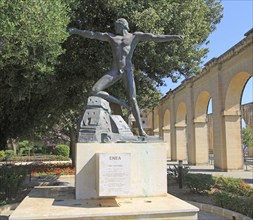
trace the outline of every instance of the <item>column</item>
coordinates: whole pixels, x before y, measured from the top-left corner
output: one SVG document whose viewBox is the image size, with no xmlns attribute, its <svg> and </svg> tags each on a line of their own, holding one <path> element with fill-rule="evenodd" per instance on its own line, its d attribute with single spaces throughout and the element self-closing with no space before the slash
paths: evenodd
<svg viewBox="0 0 253 220">
<path fill-rule="evenodd" d="M 197 152 L 195 156 L 195 163 L 198 164 L 208 164 L 209 162 L 209 155 L 208 136 L 208 132 L 207 119 L 203 117 L 194 119 L 195 137 L 195 151 Z"/>
<path fill-rule="evenodd" d="M 176 137 L 176 160 L 187 160 L 187 152 L 186 135 L 186 124 L 184 123 L 178 123 L 175 125 Z"/>
<path fill-rule="evenodd" d="M 176 117 L 175 108 L 174 95 L 173 93 L 170 97 L 171 115 L 170 120 L 171 136 L 171 160 L 177 160 L 176 143 L 176 130 L 175 126 L 176 120 L 175 122 Z"/>
<path fill-rule="evenodd" d="M 167 157 L 168 159 L 171 158 L 171 136 L 170 138 L 171 134 L 170 128 L 169 126 L 165 126 L 164 128 L 163 126 L 163 139 L 166 144 Z"/>
<path fill-rule="evenodd" d="M 223 115 L 224 119 L 225 134 L 226 146 L 226 156 L 227 156 L 225 168 L 227 170 L 234 170 L 243 169 L 243 154 L 242 150 L 241 133 L 241 116 L 239 111 L 233 111 L 235 112 L 229 111 L 224 111 Z"/>
</svg>

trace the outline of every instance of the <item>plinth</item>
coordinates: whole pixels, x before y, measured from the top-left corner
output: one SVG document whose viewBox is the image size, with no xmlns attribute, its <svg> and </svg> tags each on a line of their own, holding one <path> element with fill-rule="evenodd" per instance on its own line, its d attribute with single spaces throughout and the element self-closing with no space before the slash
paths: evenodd
<svg viewBox="0 0 253 220">
<path fill-rule="evenodd" d="M 159 143 L 88 143 L 78 143 L 76 149 L 76 199 L 98 199 L 102 197 L 114 196 L 115 197 L 137 197 L 160 196 L 167 196 L 167 172 L 166 149 L 165 143 Z M 99 195 L 99 189 L 103 188 L 103 192 L 108 190 L 108 194 Z M 118 195 L 115 190 L 117 183 L 118 185 Z M 103 183 L 107 185 L 106 189 L 102 185 Z M 102 172 L 103 176 L 98 175 Z M 109 191 L 113 191 L 111 195 Z"/>
<path fill-rule="evenodd" d="M 75 187 L 58 186 L 42 187 L 34 188 L 26 198 L 22 202 L 9 218 L 11 220 L 48 220 L 52 219 L 71 220 L 144 220 L 150 219 L 161 220 L 198 220 L 197 214 L 199 209 L 192 205 L 171 195 L 167 194 L 167 177 L 166 148 L 165 143 L 78 143 L 76 148 L 77 158 L 75 183 Z"/>
</svg>

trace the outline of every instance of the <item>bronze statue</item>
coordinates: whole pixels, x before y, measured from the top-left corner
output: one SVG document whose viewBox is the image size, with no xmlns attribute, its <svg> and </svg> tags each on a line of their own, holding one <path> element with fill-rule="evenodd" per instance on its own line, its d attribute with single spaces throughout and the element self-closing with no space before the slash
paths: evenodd
<svg viewBox="0 0 253 220">
<path fill-rule="evenodd" d="M 96 32 L 85 30 L 81 30 L 74 28 L 69 29 L 70 34 L 76 34 L 81 36 L 87 38 L 95 39 L 109 42 L 112 49 L 113 57 L 112 69 L 99 79 L 95 84 L 92 89 L 92 95 L 100 97 L 106 100 L 123 106 L 130 109 L 124 100 L 120 100 L 104 91 L 107 88 L 115 84 L 118 80 L 123 79 L 124 86 L 128 94 L 132 113 L 136 121 L 139 131 L 139 136 L 147 136 L 142 126 L 139 109 L 136 98 L 136 88 L 134 79 L 133 74 L 133 65 L 131 60 L 135 49 L 139 41 L 147 41 L 164 42 L 174 40 L 181 40 L 184 38 L 179 35 L 155 35 L 151 33 L 147 33 L 139 32 L 129 33 L 129 28 L 127 20 L 123 18 L 119 18 L 115 23 L 115 34 L 111 33 L 107 33 Z"/>
</svg>

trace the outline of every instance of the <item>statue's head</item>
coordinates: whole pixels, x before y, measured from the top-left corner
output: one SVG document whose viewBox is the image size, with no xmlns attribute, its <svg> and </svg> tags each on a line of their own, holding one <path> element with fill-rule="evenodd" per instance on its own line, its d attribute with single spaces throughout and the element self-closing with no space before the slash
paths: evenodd
<svg viewBox="0 0 253 220">
<path fill-rule="evenodd" d="M 125 30 L 129 31 L 129 28 L 127 20 L 123 18 L 120 18 L 116 20 L 115 25 L 115 29 L 116 33 L 119 32 L 117 33 L 121 33 L 122 28 L 123 29 L 127 29 Z"/>
</svg>

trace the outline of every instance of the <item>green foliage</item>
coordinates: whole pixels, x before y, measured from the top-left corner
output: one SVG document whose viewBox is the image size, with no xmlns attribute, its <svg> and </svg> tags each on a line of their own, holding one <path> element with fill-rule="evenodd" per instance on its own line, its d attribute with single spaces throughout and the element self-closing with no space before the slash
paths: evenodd
<svg viewBox="0 0 253 220">
<path fill-rule="evenodd" d="M 120 17 L 125 17 L 129 22 L 131 32 L 140 31 L 158 34 L 180 34 L 185 36 L 184 41 L 175 43 L 162 43 L 156 44 L 151 42 L 139 44 L 135 52 L 134 59 L 134 63 L 136 70 L 144 70 L 147 74 L 149 78 L 153 79 L 159 83 L 162 83 L 161 78 L 166 77 L 171 77 L 176 81 L 181 74 L 188 76 L 195 74 L 199 68 L 200 60 L 208 51 L 203 44 L 205 44 L 208 36 L 215 28 L 216 24 L 220 22 L 222 7 L 219 2 L 212 0 L 188 0 L 183 3 L 172 0 L 145 1 L 147 0 L 136 1 L 130 0 L 111 0 L 107 1 L 97 0 L 80 1 L 79 7 L 75 12 L 76 19 L 81 21 L 81 28 L 104 32 L 114 32 L 113 24 L 116 19 Z M 95 75 L 100 74 L 110 67 L 107 62 L 110 61 L 110 47 L 103 43 L 95 41 L 85 40 L 75 36 L 71 40 L 71 45 L 76 49 L 69 51 L 77 57 L 72 56 L 74 60 L 68 60 L 76 65 L 72 67 L 78 71 L 87 72 L 87 76 L 92 76 L 93 71 Z M 88 69 L 80 62 L 80 58 L 86 60 L 86 65 L 93 65 Z M 100 48 L 99 54 L 95 54 L 96 48 Z"/>
<path fill-rule="evenodd" d="M 246 127 L 242 129 L 242 141 L 245 146 L 249 147 L 253 147 L 253 133 L 252 129 L 248 126 L 246 126 Z"/>
<path fill-rule="evenodd" d="M 49 155 L 33 156 L 35 155 L 29 156 L 21 156 L 15 155 L 11 157 L 7 160 L 13 162 L 13 163 L 16 162 L 26 162 L 33 161 L 31 162 L 42 161 L 69 161 L 69 157 L 64 156 L 60 155 Z"/>
<path fill-rule="evenodd" d="M 229 209 L 234 211 L 239 212 L 250 217 L 253 217 L 253 188 L 242 180 L 237 178 L 214 177 L 215 182 L 214 187 L 216 190 L 213 194 L 215 204 L 221 207 Z"/>
<path fill-rule="evenodd" d="M 188 187 L 189 187 L 192 192 L 197 193 L 204 193 L 208 190 L 210 190 L 214 182 L 212 178 L 212 175 L 208 174 L 190 174 L 188 173 L 185 177 L 185 182 Z"/>
<path fill-rule="evenodd" d="M 55 65 L 59 62 L 58 58 L 64 51 L 61 45 L 68 36 L 66 29 L 69 22 L 68 10 L 69 11 L 68 5 L 61 0 L 47 1 L 40 0 L 36 1 L 30 0 L 12 0 L 14 1 L 0 0 L 0 21 L 0 70 L 1 74 L 0 83 L 1 90 L 0 97 L 0 146 L 4 148 L 8 138 L 20 136 L 28 133 L 29 129 L 34 127 L 34 122 L 40 117 L 35 115 L 42 109 L 41 105 L 43 101 L 41 97 L 48 92 L 50 83 L 53 79 L 52 77 L 55 70 Z"/>
<path fill-rule="evenodd" d="M 0 146 L 3 147 L 8 138 L 22 137 L 35 134 L 40 137 L 57 124 L 61 132 L 71 137 L 71 142 L 75 144 L 76 130 L 76 125 L 82 111 L 84 102 L 88 96 L 92 86 L 98 79 L 110 69 L 112 57 L 110 45 L 104 42 L 72 36 L 65 40 L 68 35 L 66 27 L 76 27 L 95 31 L 108 32 L 114 32 L 114 21 L 121 16 L 128 19 L 131 32 L 140 31 L 164 34 L 183 34 L 185 38 L 182 42 L 162 43 L 157 44 L 152 42 L 140 43 L 136 49 L 133 59 L 135 70 L 137 92 L 140 108 L 151 107 L 160 98 L 160 94 L 156 90 L 156 85 L 163 85 L 163 77 L 170 77 L 175 81 L 182 75 L 189 77 L 198 72 L 201 59 L 208 51 L 206 44 L 208 35 L 215 29 L 216 24 L 220 22 L 222 15 L 222 7 L 219 1 L 211 0 L 187 0 L 183 2 L 171 0 L 148 1 L 144 0 L 137 1 L 129 0 L 69 0 L 39 1 L 27 0 L 22 1 L 16 0 L 12 1 L 2 0 L 0 4 L 0 17 L 1 21 L 0 28 L 0 54 L 3 58 L 0 62 L 1 77 L 0 82 L 1 89 L 0 100 Z M 123 90 L 118 84 L 109 89 L 110 94 L 115 94 L 119 98 L 126 98 Z M 80 20 L 78 25 L 74 20 Z M 69 24 L 70 16 L 72 20 Z"/>
<path fill-rule="evenodd" d="M 140 109 L 150 109 L 154 107 L 159 101 L 162 97 L 162 93 L 158 90 L 156 89 L 155 82 L 153 81 L 148 77 L 147 77 L 145 73 L 141 71 L 137 71 L 134 73 L 138 84 L 137 96 L 138 104 Z"/>
<path fill-rule="evenodd" d="M 50 155 L 49 160 L 54 161 L 68 161 L 69 159 L 69 154 L 68 156 L 58 155 Z"/>
<path fill-rule="evenodd" d="M 212 0 L 198 0 L 181 2 L 172 0 L 147 1 L 145 0 L 138 1 L 128 0 L 111 0 L 107 1 L 99 0 L 80 0 L 75 6 L 72 11 L 73 20 L 68 27 L 75 27 L 88 30 L 104 32 L 114 32 L 114 21 L 120 17 L 126 18 L 129 22 L 131 32 L 139 31 L 163 34 L 181 34 L 186 37 L 182 42 L 162 43 L 146 42 L 138 44 L 133 57 L 134 73 L 137 90 L 137 99 L 141 109 L 145 109 L 150 108 L 157 103 L 161 95 L 157 90 L 156 86 L 163 85 L 163 77 L 170 77 L 175 81 L 179 78 L 181 74 L 187 77 L 197 73 L 201 59 L 208 51 L 205 44 L 208 36 L 215 28 L 216 24 L 220 22 L 222 7 L 219 2 Z M 57 67 L 57 76 L 51 93 L 54 97 L 45 100 L 45 103 L 53 103 L 53 112 L 50 116 L 50 120 L 60 124 L 63 129 L 71 138 L 72 143 L 76 135 L 69 135 L 78 128 L 74 125 L 79 124 L 77 120 L 83 108 L 83 101 L 85 102 L 91 88 L 97 80 L 111 68 L 112 54 L 110 45 L 106 42 L 102 42 L 97 40 L 86 39 L 72 34 L 64 44 L 66 50 L 65 54 L 61 56 L 61 63 Z M 107 90 L 109 93 L 121 99 L 127 99 L 123 86 L 119 82 Z M 70 119 L 71 123 L 67 126 L 61 122 Z M 54 101 L 47 100 L 58 100 L 56 107 Z"/>
<path fill-rule="evenodd" d="M 22 185 L 28 173 L 28 169 L 24 166 L 15 166 L 13 167 L 3 166 L 1 167 L 0 168 L 0 199 L 3 200 L 10 200 L 15 199 L 18 195 L 21 189 L 22 189 Z"/>
<path fill-rule="evenodd" d="M 237 194 L 232 193 L 225 191 L 217 191 L 213 194 L 214 196 L 214 201 L 217 206 L 235 211 L 243 214 L 247 216 L 252 218 L 253 216 L 253 208 L 252 210 L 253 204 L 253 196 L 249 197 L 244 196 L 240 196 Z"/>
<path fill-rule="evenodd" d="M 48 73 L 52 71 L 52 66 L 56 61 L 56 59 L 63 51 L 60 44 L 65 40 L 68 35 L 66 32 L 66 25 L 68 21 L 67 12 L 67 5 L 62 3 L 63 1 L 58 0 L 54 1 L 49 1 L 37 0 L 39 1 L 27 0 L 22 1 L 16 0 L 12 1 L 2 0 L 0 7 L 1 24 L 0 28 L 0 32 L 2 47 L 0 54 L 2 58 L 0 62 L 0 69 L 12 65 L 21 65 L 33 72 L 24 72 L 24 76 L 28 78 L 33 77 L 34 71 L 37 73 Z"/>
<path fill-rule="evenodd" d="M 214 187 L 220 190 L 235 194 L 239 196 L 243 196 L 248 197 L 253 196 L 253 189 L 250 185 L 245 183 L 243 180 L 236 178 L 230 178 L 220 177 L 216 177 L 215 179 L 215 183 Z"/>
<path fill-rule="evenodd" d="M 18 142 L 17 146 L 18 150 L 18 154 L 19 156 L 26 155 L 31 155 L 31 152 L 33 148 L 34 144 L 34 143 L 28 141 L 28 140 L 25 140 Z"/>
<path fill-rule="evenodd" d="M 57 145 L 55 149 L 55 155 L 57 155 L 65 157 L 69 157 L 69 154 L 70 150 L 68 145 Z"/>
<path fill-rule="evenodd" d="M 4 150 L 0 150 L 0 161 L 6 160 L 5 159 L 6 155 Z"/>
<path fill-rule="evenodd" d="M 104 32 L 114 32 L 114 23 L 117 18 L 122 17 L 126 18 L 129 22 L 131 32 L 139 31 L 163 34 L 181 34 L 186 37 L 182 42 L 162 43 L 146 42 L 138 44 L 133 57 L 138 98 L 141 107 L 147 107 L 141 104 L 148 103 L 147 96 L 138 95 L 144 88 L 151 88 L 155 91 L 155 85 L 163 85 L 162 77 L 172 77 L 173 80 L 177 80 L 181 75 L 191 75 L 196 73 L 202 58 L 208 51 L 202 44 L 204 44 L 209 34 L 215 29 L 215 25 L 220 22 L 222 6 L 219 3 L 212 0 L 208 1 L 203 0 L 185 1 L 183 4 L 170 0 L 149 1 L 117 0 L 104 1 L 100 0 L 87 0 L 85 1 L 80 1 L 78 6 L 73 12 L 75 19 L 80 21 L 78 25 L 74 22 L 70 22 L 70 27 L 77 26 L 82 29 Z M 79 98 L 81 92 L 88 96 L 87 91 L 90 91 L 92 85 L 104 74 L 111 68 L 112 52 L 108 43 L 95 40 L 86 39 L 73 35 L 65 42 L 66 53 L 62 57 L 62 62 L 59 68 L 59 82 L 63 83 L 64 94 L 75 94 Z M 121 98 L 125 98 L 124 91 L 120 86 L 116 85 L 109 89 L 109 92 L 116 95 Z M 66 86 L 70 81 L 72 86 L 66 92 Z M 148 100 L 152 102 L 152 94 Z M 68 99 L 67 102 L 75 100 Z M 143 77 L 139 77 L 142 73 Z"/>
<path fill-rule="evenodd" d="M 6 154 L 5 158 L 6 160 L 10 160 L 15 156 L 15 152 L 13 150 L 9 149 L 7 150 L 5 150 L 5 156 Z"/>
</svg>

